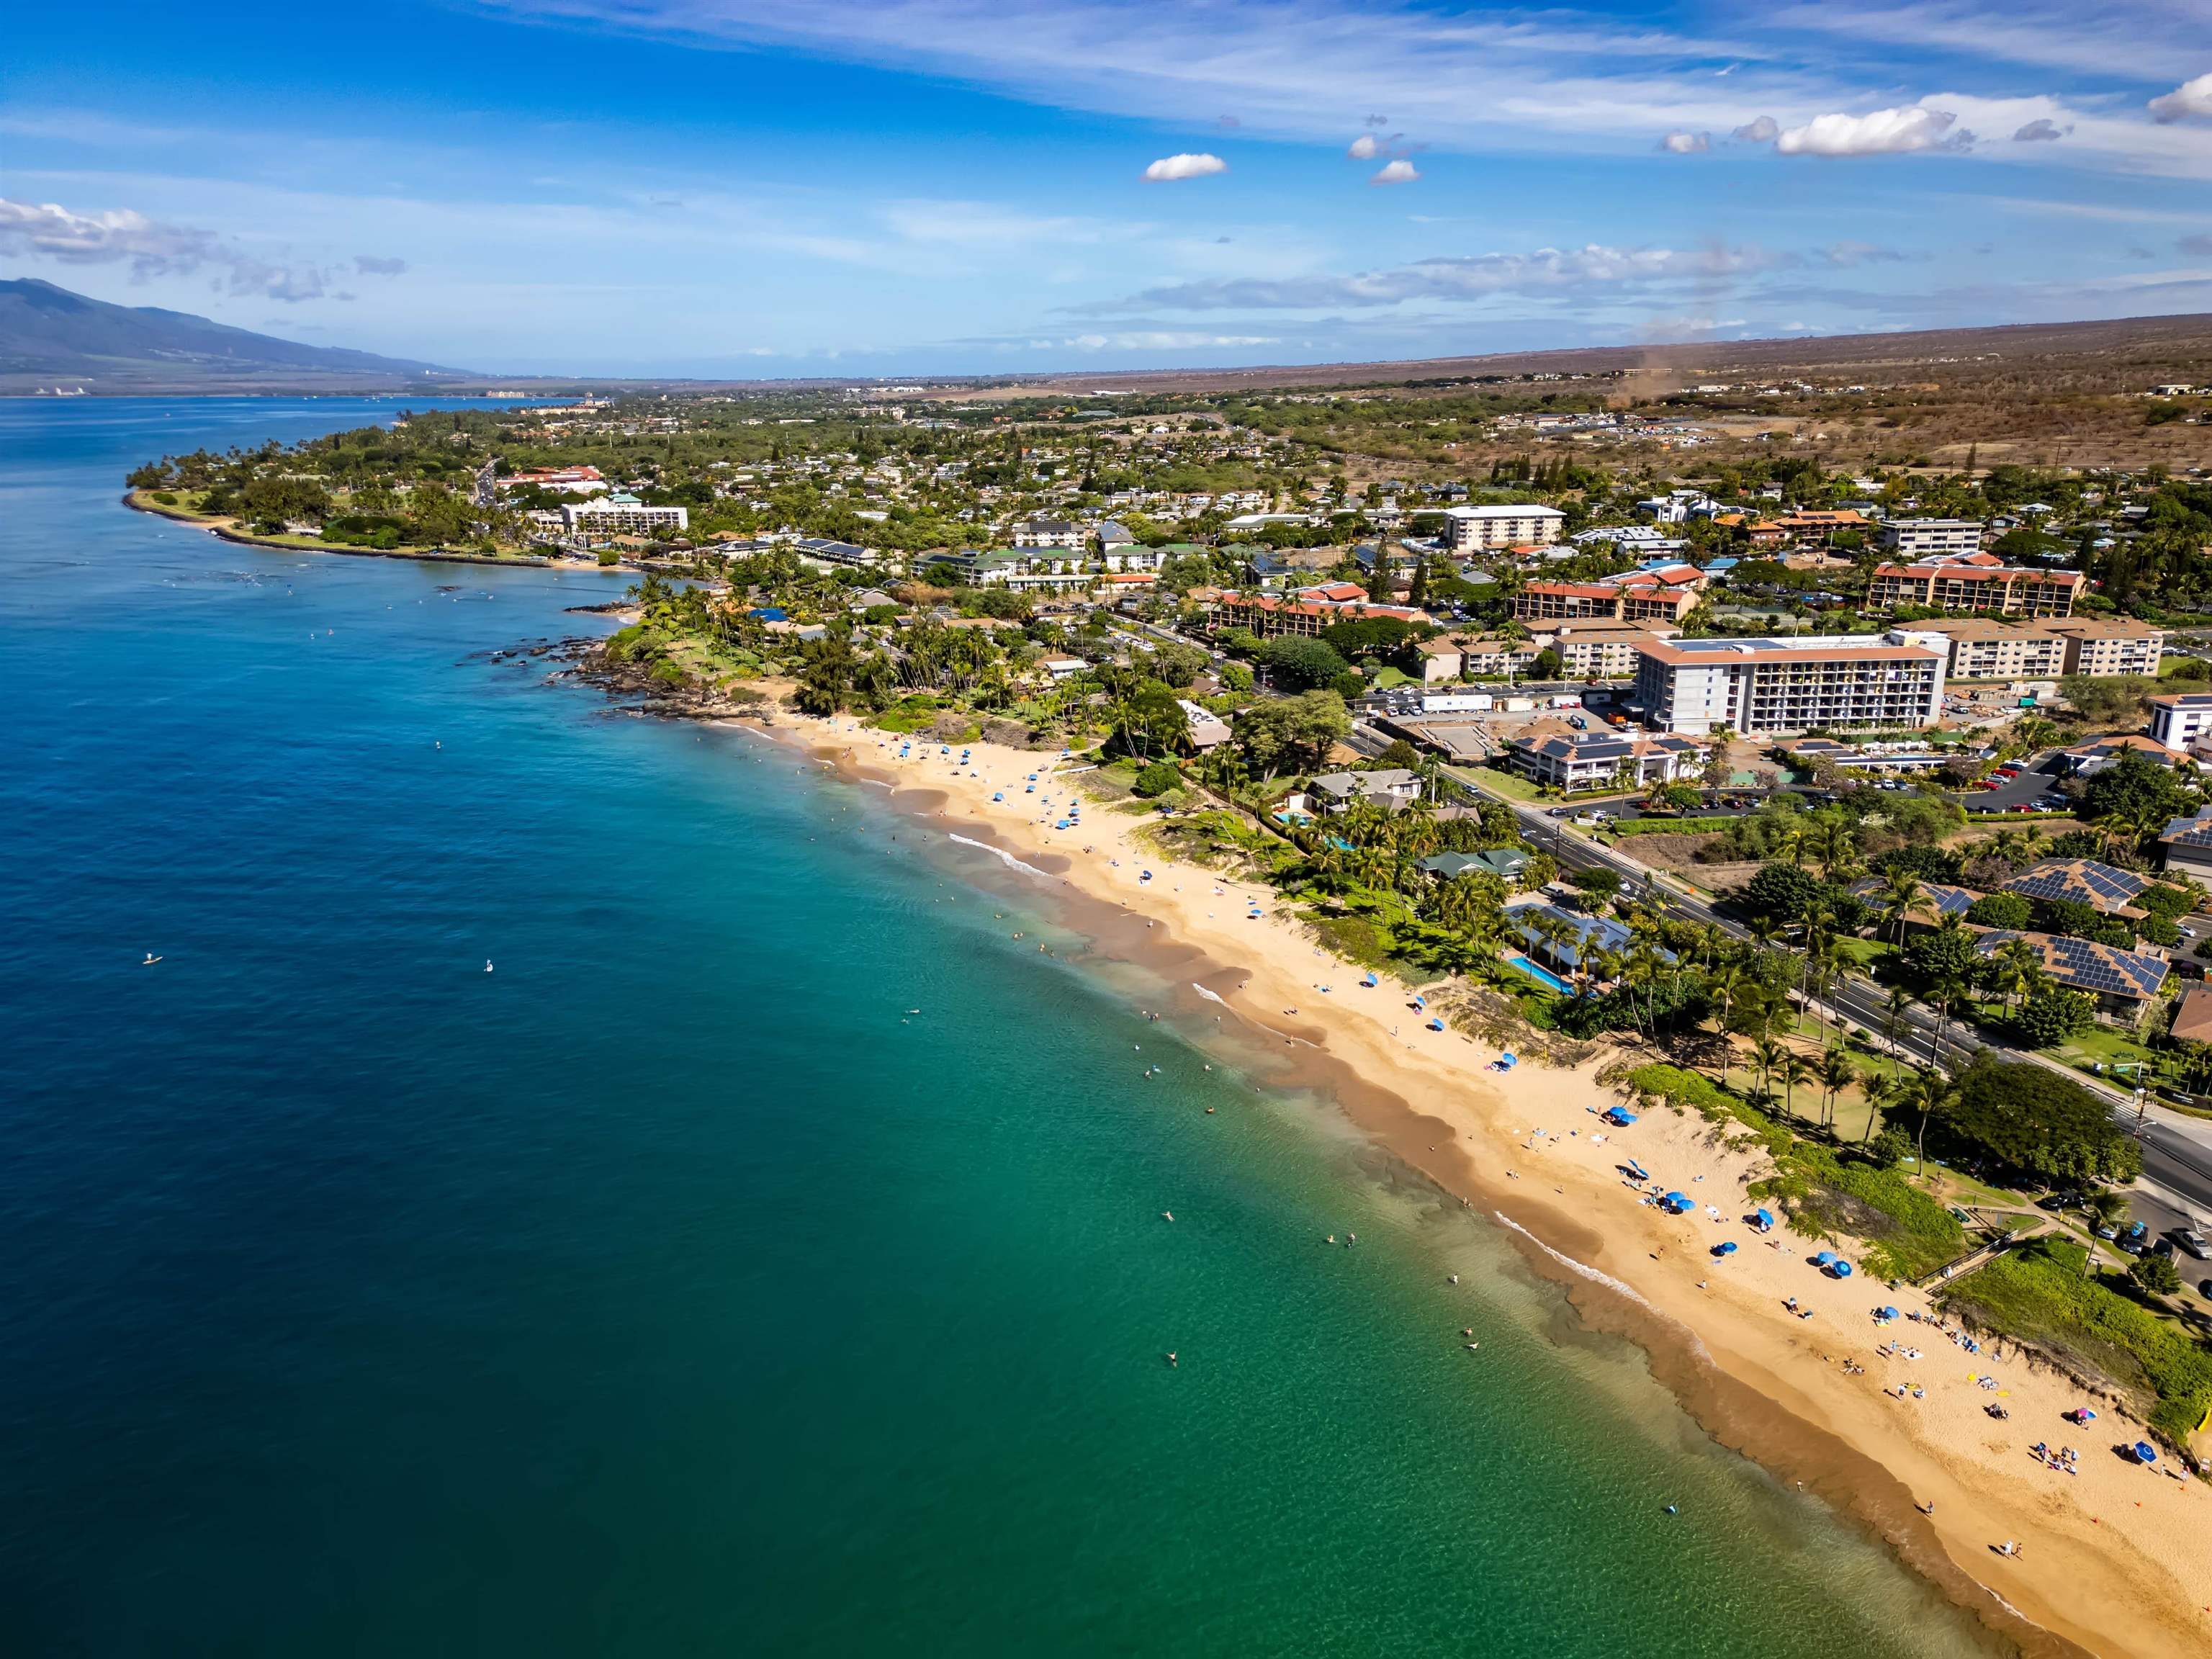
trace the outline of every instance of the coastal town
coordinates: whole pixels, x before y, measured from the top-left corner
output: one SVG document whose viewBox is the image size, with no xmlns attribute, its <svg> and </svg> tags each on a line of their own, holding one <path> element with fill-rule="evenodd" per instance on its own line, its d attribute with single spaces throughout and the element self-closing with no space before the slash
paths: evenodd
<svg viewBox="0 0 2212 1659">
<path fill-rule="evenodd" d="M 1996 1425 L 2032 1394 L 2124 1428 L 2121 1462 L 2160 1492 L 2212 1459 L 2212 592 L 2202 588 L 2212 491 L 2201 466 L 1822 462 L 1708 420 L 1608 409 L 1607 390 L 1537 379 L 1459 398 L 1419 465 L 1314 441 L 1336 393 L 1118 398 L 1091 407 L 929 399 L 918 386 L 755 398 L 639 398 L 438 413 L 279 449 L 163 457 L 131 475 L 132 505 L 274 546 L 621 568 L 636 578 L 616 631 L 574 647 L 573 672 L 654 713 L 791 724 L 890 781 L 927 776 L 977 817 L 1089 868 L 1095 888 L 1141 909 L 1202 880 L 1218 909 L 1177 914 L 1194 935 L 1233 919 L 1287 931 L 1328 977 L 1275 985 L 1283 1013 L 1373 1000 L 1395 1049 L 1454 1042 L 1463 1087 L 1556 1072 L 1606 1122 L 1574 1131 L 1577 1155 L 1650 1212 L 1750 1227 L 1696 1246 L 1707 1267 L 1794 1237 L 1820 1283 L 1872 1287 L 1883 1397 L 1921 1404 L 1926 1335 L 2012 1364 L 1974 1372 L 1972 1411 Z M 2014 1435 L 2005 1453 L 2079 1479 L 2071 1443 Z M 1769 1303 L 1805 1312 L 1778 1261 Z M 1364 428 L 1406 404 L 1381 396 L 1357 405 Z M 1528 1152 L 1565 1131 L 1518 1124 Z"/>
</svg>

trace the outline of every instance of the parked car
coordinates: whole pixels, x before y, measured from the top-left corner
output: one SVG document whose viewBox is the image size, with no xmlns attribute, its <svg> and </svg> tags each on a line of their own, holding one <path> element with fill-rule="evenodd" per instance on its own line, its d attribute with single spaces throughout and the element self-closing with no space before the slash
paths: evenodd
<svg viewBox="0 0 2212 1659">
<path fill-rule="evenodd" d="M 2193 1258 L 2199 1260 L 2212 1260 L 2212 1242 L 2209 1242 L 2201 1231 L 2193 1226 L 2172 1229 L 2169 1236 L 2177 1245 Z"/>
</svg>

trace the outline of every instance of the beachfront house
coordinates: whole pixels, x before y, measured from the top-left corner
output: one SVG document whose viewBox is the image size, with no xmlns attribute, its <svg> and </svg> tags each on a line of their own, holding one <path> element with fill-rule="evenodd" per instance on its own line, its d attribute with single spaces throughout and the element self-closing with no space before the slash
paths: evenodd
<svg viewBox="0 0 2212 1659">
<path fill-rule="evenodd" d="M 1629 927 L 1613 917 L 1591 915 L 1540 901 L 1531 901 L 1508 908 L 1504 914 L 1509 931 L 1518 935 L 1528 955 L 1562 975 L 1580 975 L 1596 969 L 1584 965 L 1607 955 L 1626 957 L 1635 943 Z M 1656 953 L 1668 963 L 1674 960 L 1672 953 L 1654 945 Z"/>
<path fill-rule="evenodd" d="M 1473 853 L 1448 852 L 1419 860 L 1417 867 L 1442 881 L 1449 881 L 1468 873 L 1496 875 L 1510 885 L 1518 882 L 1532 854 L 1522 848 L 1497 848 Z"/>
<path fill-rule="evenodd" d="M 1340 772 L 1321 775 L 1313 780 L 1312 793 L 1315 802 L 1322 811 L 1341 812 L 1355 801 L 1364 801 L 1388 811 L 1400 811 L 1420 796 L 1423 787 L 1419 775 L 1407 769 L 1398 768 L 1362 772 Z"/>
</svg>

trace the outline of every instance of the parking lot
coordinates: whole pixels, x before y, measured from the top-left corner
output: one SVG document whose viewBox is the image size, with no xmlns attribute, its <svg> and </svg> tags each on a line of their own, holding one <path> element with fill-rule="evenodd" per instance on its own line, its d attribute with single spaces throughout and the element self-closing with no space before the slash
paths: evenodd
<svg viewBox="0 0 2212 1659">
<path fill-rule="evenodd" d="M 2032 764 L 2024 764 L 2017 776 L 1999 781 L 1996 789 L 1969 789 L 1957 797 L 1966 812 L 1976 815 L 2029 812 L 2039 810 L 2064 810 L 2068 804 L 2058 792 L 2058 779 L 2053 772 L 2036 769 L 2036 766 L 2056 767 L 2056 760 L 2045 756 Z"/>
</svg>

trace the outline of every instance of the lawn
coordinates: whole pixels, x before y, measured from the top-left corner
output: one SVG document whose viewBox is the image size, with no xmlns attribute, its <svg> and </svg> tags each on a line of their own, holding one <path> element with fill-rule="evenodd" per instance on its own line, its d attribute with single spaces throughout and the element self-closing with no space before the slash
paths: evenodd
<svg viewBox="0 0 2212 1659">
<path fill-rule="evenodd" d="M 1480 788 L 1514 800 L 1532 803 L 1544 798 L 1534 782 L 1515 773 L 1490 768 L 1475 769 L 1453 769 L 1454 775 Z"/>
<path fill-rule="evenodd" d="M 2089 1071 L 2100 1063 L 2110 1072 L 2116 1065 L 2145 1065 L 2144 1081 L 2156 1078 L 2161 1063 L 2160 1056 L 2125 1033 L 2109 1027 L 2099 1026 L 2057 1045 L 2051 1052 L 2053 1057 L 2080 1070 Z M 2124 1075 L 2126 1086 L 2131 1085 L 2136 1073 L 2131 1070 Z"/>
</svg>

